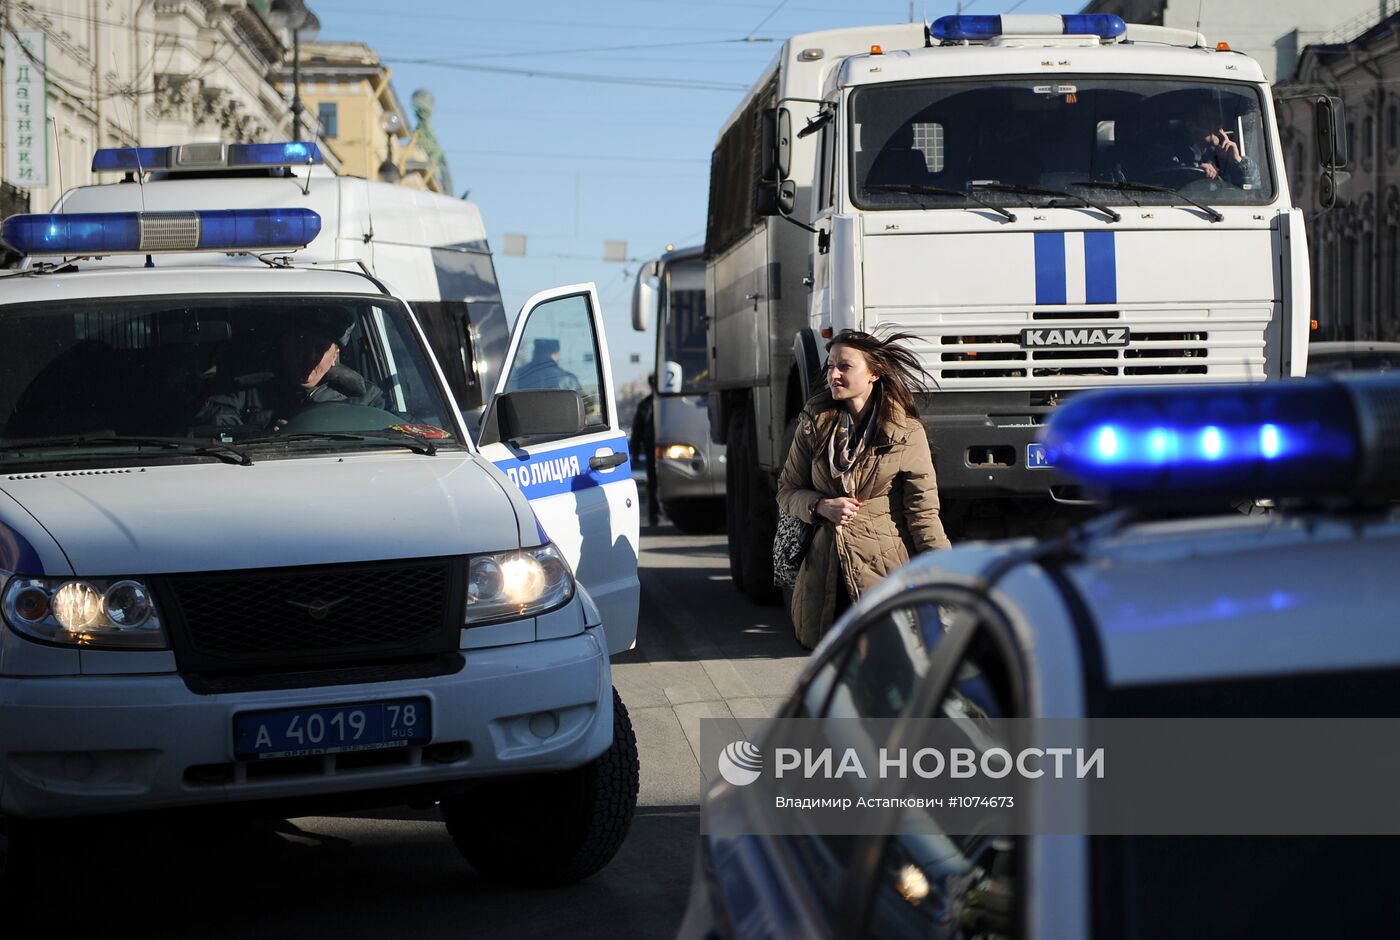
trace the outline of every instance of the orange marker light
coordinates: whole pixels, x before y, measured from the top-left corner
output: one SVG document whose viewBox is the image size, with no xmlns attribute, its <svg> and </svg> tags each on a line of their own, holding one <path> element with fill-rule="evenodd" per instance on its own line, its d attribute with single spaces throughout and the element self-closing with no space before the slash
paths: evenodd
<svg viewBox="0 0 1400 940">
<path fill-rule="evenodd" d="M 824 338 L 831 338 L 833 335 L 833 328 L 829 327 L 822 327 L 820 330 L 820 335 Z"/>
<path fill-rule="evenodd" d="M 1217 43 L 1216 50 L 1222 52 L 1231 51 L 1231 47 L 1229 46 L 1228 42 L 1222 41 Z"/>
<path fill-rule="evenodd" d="M 1319 320 L 1313 318 L 1310 322 L 1310 330 L 1314 331 L 1318 330 L 1320 325 Z"/>
<path fill-rule="evenodd" d="M 873 44 L 870 48 L 870 55 L 883 55 L 883 50 L 881 46 L 877 44 Z"/>
</svg>

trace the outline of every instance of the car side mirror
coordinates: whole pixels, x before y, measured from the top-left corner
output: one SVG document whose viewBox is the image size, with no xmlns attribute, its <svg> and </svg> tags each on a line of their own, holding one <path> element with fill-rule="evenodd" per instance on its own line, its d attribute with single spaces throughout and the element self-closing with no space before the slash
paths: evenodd
<svg viewBox="0 0 1400 940">
<path fill-rule="evenodd" d="M 500 394 L 494 403 L 500 440 L 522 443 L 573 436 L 581 432 L 584 425 L 584 410 L 582 398 L 575 389 L 532 389 L 514 391 Z"/>
<path fill-rule="evenodd" d="M 1315 101 L 1315 137 L 1319 164 L 1322 168 L 1335 170 L 1344 169 L 1348 163 L 1349 155 L 1347 151 L 1346 115 L 1341 98 L 1320 95 Z"/>
</svg>

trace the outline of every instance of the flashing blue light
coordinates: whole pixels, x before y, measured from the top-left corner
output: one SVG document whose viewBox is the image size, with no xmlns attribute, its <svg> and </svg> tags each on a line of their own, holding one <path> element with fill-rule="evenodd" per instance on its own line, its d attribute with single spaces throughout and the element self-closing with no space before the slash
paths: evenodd
<svg viewBox="0 0 1400 940">
<path fill-rule="evenodd" d="M 105 148 L 94 152 L 92 171 L 149 171 L 184 172 L 213 170 L 304 166 L 308 164 L 324 164 L 324 158 L 317 144 L 313 142 L 294 141 L 262 144 L 197 143 L 158 148 L 148 147 Z"/>
<path fill-rule="evenodd" d="M 1126 32 L 1126 24 L 1119 16 L 1108 14 L 1067 14 L 1061 15 L 951 15 L 940 17 L 929 27 L 932 38 L 945 42 L 984 41 L 1000 36 L 1031 35 L 1092 35 L 1107 40 L 1121 37 Z"/>
<path fill-rule="evenodd" d="M 1125 500 L 1183 502 L 1247 498 L 1391 493 L 1400 489 L 1400 472 L 1385 451 L 1386 443 L 1400 436 L 1400 425 L 1385 412 L 1385 395 L 1400 396 L 1400 377 L 1378 376 L 1373 378 L 1313 379 L 1278 383 L 1100 391 L 1083 393 L 1060 407 L 1052 417 L 1043 443 L 1057 454 L 1059 466 L 1086 484 L 1102 487 Z"/>
<path fill-rule="evenodd" d="M 189 212 L 127 212 L 15 215 L 0 224 L 0 239 L 16 251 L 29 255 L 85 256 L 172 251 L 241 251 L 303 248 L 315 239 L 321 228 L 321 217 L 311 209 L 295 208 L 216 210 Z"/>
<path fill-rule="evenodd" d="M 94 153 L 91 167 L 92 171 L 123 171 L 142 172 L 168 168 L 170 161 L 169 148 L 142 147 L 101 148 Z"/>
<path fill-rule="evenodd" d="M 1280 431 L 1276 425 L 1269 423 L 1263 425 L 1260 429 L 1260 454 L 1266 459 L 1272 459 L 1280 455 L 1281 450 Z"/>
</svg>

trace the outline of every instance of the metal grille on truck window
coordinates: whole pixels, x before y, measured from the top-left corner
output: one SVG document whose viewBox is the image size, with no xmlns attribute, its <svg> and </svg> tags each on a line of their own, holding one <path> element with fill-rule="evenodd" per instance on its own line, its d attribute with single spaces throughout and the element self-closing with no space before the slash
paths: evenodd
<svg viewBox="0 0 1400 940">
<path fill-rule="evenodd" d="M 230 664 L 315 662 L 360 654 L 423 653 L 457 647 L 457 624 L 450 621 L 457 606 L 450 602 L 453 559 L 397 565 L 354 565 L 171 576 L 163 579 L 164 597 L 175 605 L 173 623 L 182 636 L 177 639 L 177 656 L 184 650 L 181 667 L 207 668 L 220 661 Z"/>
</svg>

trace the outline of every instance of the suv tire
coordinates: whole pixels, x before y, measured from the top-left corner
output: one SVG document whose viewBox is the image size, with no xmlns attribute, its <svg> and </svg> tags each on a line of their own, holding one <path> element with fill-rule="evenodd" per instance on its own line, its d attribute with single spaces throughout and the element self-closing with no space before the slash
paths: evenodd
<svg viewBox="0 0 1400 940">
<path fill-rule="evenodd" d="M 593 761 L 575 770 L 487 781 L 460 795 L 441 801 L 441 812 L 459 853 L 481 874 L 490 879 L 529 885 L 561 885 L 584 879 L 606 866 L 621 847 L 633 817 L 639 792 L 639 764 L 636 740 L 628 713 L 615 688 L 613 692 L 613 741 L 607 750 Z"/>
</svg>

